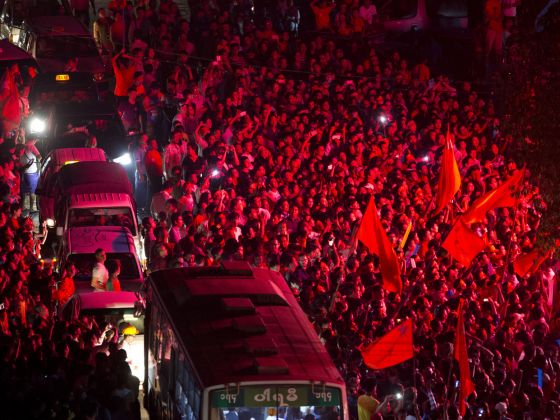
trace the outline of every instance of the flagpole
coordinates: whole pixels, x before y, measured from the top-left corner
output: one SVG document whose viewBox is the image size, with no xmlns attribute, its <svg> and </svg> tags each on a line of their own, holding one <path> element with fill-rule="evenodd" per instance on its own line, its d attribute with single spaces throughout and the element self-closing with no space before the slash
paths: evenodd
<svg viewBox="0 0 560 420">
<path fill-rule="evenodd" d="M 444 406 L 444 417 L 443 415 L 444 420 L 448 420 L 448 413 L 454 391 L 451 387 L 452 374 L 454 365 L 453 349 L 449 356 L 449 370 L 447 382 L 447 393 Z"/>
<path fill-rule="evenodd" d="M 506 257 L 503 268 L 502 272 L 501 285 L 503 285 L 508 268 L 511 256 L 512 242 L 513 244 L 512 236 L 511 236 L 506 253 Z M 514 217 L 512 231 L 512 235 L 515 231 L 515 227 L 517 219 L 518 212 L 521 195 L 521 188 L 518 189 L 517 194 L 514 213 Z M 502 319 L 505 317 L 508 305 L 507 300 L 505 300 L 503 308 L 501 308 L 501 315 Z M 525 177 L 525 172 L 521 179 L 521 183 L 523 182 Z M 525 166 L 520 170 L 525 171 Z"/>
</svg>

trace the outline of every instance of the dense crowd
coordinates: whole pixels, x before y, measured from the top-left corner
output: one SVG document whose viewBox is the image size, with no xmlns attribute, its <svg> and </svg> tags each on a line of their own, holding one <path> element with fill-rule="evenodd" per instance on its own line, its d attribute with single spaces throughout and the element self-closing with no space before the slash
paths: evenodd
<svg viewBox="0 0 560 420">
<path fill-rule="evenodd" d="M 182 17 L 173 1 L 162 0 L 158 8 L 153 2 L 109 2 L 108 11 L 99 8 L 93 32 L 101 52 L 111 54 L 116 82 L 114 96 L 126 127 L 143 133 L 131 149 L 135 163 L 135 195 L 141 214 L 146 262 L 149 272 L 168 267 L 214 265 L 226 260 L 246 260 L 255 267 L 269 267 L 282 273 L 303 307 L 348 384 L 351 417 L 366 420 L 373 418 L 459 418 L 456 406 L 458 371 L 453 365 L 453 349 L 459 297 L 465 299 L 465 326 L 475 392 L 469 397 L 466 418 L 559 419 L 560 366 L 557 318 L 549 285 L 556 281 L 557 261 L 549 257 L 537 272 L 522 277 L 513 273 L 511 262 L 535 246 L 540 217 L 546 206 L 538 188 L 525 179 L 524 196 L 517 208 L 501 208 L 488 213 L 485 222 L 474 226 L 489 246 L 466 268 L 440 248 L 453 222 L 477 198 L 499 185 L 523 165 L 509 152 L 517 140 L 504 131 L 492 99 L 477 93 L 469 82 L 457 84 L 432 69 L 426 60 L 411 62 L 397 52 L 382 55 L 367 37 L 347 48 L 344 25 L 366 35 L 375 23 L 375 8 L 370 1 L 312 2 L 317 34 L 298 37 L 302 12 L 292 0 L 280 1 L 266 13 L 255 14 L 251 0 L 233 3 L 193 2 Z M 0 386 L 5 418 L 99 418 L 137 418 L 137 379 L 131 375 L 125 351 L 118 349 L 123 334 L 86 317 L 74 323 L 56 320 L 52 312 L 73 294 L 72 265 L 59 275 L 39 258 L 45 230 L 34 227 L 32 218 L 22 215 L 20 173 L 24 173 L 33 142 L 22 145 L 8 139 L 2 143 L 0 235 L 0 259 L 2 380 Z M 385 292 L 377 258 L 352 238 L 372 194 L 402 266 L 403 294 Z M 360 349 L 408 317 L 414 321 L 415 359 L 392 368 L 372 372 L 363 364 Z M 463 185 L 455 200 L 440 213 L 433 212 L 441 155 L 447 134 L 452 136 Z M 399 393 L 404 396 L 397 408 L 386 397 Z M 410 223 L 413 229 L 405 244 L 399 245 Z"/>
</svg>

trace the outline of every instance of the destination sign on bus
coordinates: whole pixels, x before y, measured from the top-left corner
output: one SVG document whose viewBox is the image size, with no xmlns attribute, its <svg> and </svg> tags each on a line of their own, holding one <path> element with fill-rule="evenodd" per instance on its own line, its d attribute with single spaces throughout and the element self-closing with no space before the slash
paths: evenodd
<svg viewBox="0 0 560 420">
<path fill-rule="evenodd" d="M 260 407 L 283 406 L 297 407 L 306 406 L 340 406 L 340 390 L 330 387 L 299 385 L 283 385 L 281 386 L 250 386 L 240 387 L 238 392 L 237 386 L 236 388 L 217 390 L 212 392 L 212 407 L 218 408 L 239 407 Z"/>
</svg>

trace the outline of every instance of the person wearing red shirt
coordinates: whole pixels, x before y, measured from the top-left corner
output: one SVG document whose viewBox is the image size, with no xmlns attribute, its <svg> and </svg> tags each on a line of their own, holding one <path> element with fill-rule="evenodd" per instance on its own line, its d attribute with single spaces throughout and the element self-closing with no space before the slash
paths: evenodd
<svg viewBox="0 0 560 420">
<path fill-rule="evenodd" d="M 314 0 L 311 4 L 312 10 L 315 16 L 316 27 L 317 31 L 330 30 L 330 16 L 331 12 L 334 7 L 334 3 L 329 3 L 325 0 Z"/>
<path fill-rule="evenodd" d="M 132 57 L 124 53 L 124 48 L 119 53 L 112 58 L 112 64 L 115 76 L 115 85 L 114 94 L 118 102 L 125 101 L 128 99 L 128 92 L 134 81 L 134 75 L 136 71 L 136 68 L 132 61 Z"/>
<path fill-rule="evenodd" d="M 74 295 L 75 291 L 75 286 L 73 278 L 77 272 L 74 264 L 70 263 L 66 266 L 62 279 L 58 285 L 57 289 L 54 293 L 54 297 L 58 302 L 60 308 Z"/>
<path fill-rule="evenodd" d="M 152 197 L 153 194 L 158 192 L 161 190 L 163 173 L 163 161 L 162 156 L 158 149 L 158 145 L 157 140 L 153 139 L 149 143 L 149 147 L 145 155 L 144 159 L 147 177 L 148 179 L 148 197 Z"/>
</svg>

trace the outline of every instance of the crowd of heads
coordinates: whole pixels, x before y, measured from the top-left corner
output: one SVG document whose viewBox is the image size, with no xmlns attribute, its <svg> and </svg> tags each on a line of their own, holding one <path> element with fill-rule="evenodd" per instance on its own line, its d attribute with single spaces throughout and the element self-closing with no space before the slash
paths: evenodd
<svg viewBox="0 0 560 420">
<path fill-rule="evenodd" d="M 227 6 L 214 2 L 192 2 L 182 18 L 174 2 L 163 0 L 158 9 L 154 3 L 108 4 L 118 26 L 96 40 L 106 53 L 115 53 L 114 67 L 119 76 L 115 94 L 126 125 L 143 133 L 133 148 L 137 205 L 143 213 L 144 254 L 149 272 L 165 268 L 215 265 L 227 260 L 246 260 L 253 266 L 281 271 L 347 382 L 351 416 L 357 417 L 357 397 L 365 392 L 377 398 L 402 393 L 401 415 L 458 418 L 456 381 L 460 379 L 452 358 L 459 298 L 465 299 L 465 327 L 475 391 L 468 399 L 468 418 L 558 418 L 560 367 L 557 318 L 549 285 L 555 282 L 556 260 L 549 258 L 538 271 L 523 277 L 513 272 L 511 262 L 535 247 L 539 222 L 546 204 L 528 175 L 519 207 L 494 209 L 474 229 L 489 245 L 467 268 L 449 256 L 441 246 L 454 221 L 481 195 L 496 188 L 523 165 L 510 153 L 517 140 L 504 131 L 493 97 L 478 93 L 469 82 L 454 83 L 423 60 L 410 60 L 396 52 L 381 51 L 367 38 L 349 41 L 321 32 L 302 35 L 303 26 L 293 24 L 294 9 L 305 18 L 305 12 L 290 1 L 254 11 L 249 0 Z M 97 325 L 88 317 L 72 323 L 55 320 L 51 313 L 59 297 L 52 285 L 65 278 L 39 259 L 41 236 L 29 218 L 22 217 L 18 199 L 17 148 L 6 148 L 1 173 L 4 208 L 0 216 L 0 278 L 4 307 L 0 312 L 2 328 L 2 396 L 14 413 L 28 413 L 27 418 L 63 417 L 72 411 L 85 418 L 108 414 L 136 416 L 135 384 L 111 326 Z M 403 294 L 388 293 L 383 287 L 378 258 L 352 237 L 372 196 L 402 266 Z M 407 318 L 413 319 L 415 359 L 382 371 L 367 370 L 359 350 Z M 452 136 L 463 184 L 454 201 L 438 214 L 433 211 L 441 156 L 447 136 Z M 368 0 L 314 5 L 331 8 L 329 21 L 340 23 L 342 12 L 355 19 Z M 402 247 L 400 242 L 411 223 L 412 231 Z M 99 19 L 110 19 L 104 10 Z"/>
</svg>

